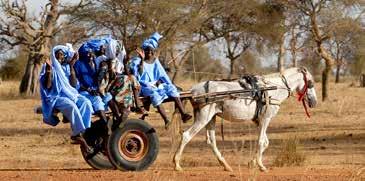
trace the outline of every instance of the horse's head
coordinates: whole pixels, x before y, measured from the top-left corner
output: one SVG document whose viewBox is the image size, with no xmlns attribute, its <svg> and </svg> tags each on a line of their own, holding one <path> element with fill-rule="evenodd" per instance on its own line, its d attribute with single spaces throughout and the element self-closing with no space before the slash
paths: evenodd
<svg viewBox="0 0 365 181">
<path fill-rule="evenodd" d="M 297 69 L 303 75 L 303 79 L 297 89 L 298 90 L 296 90 L 299 96 L 299 100 L 302 101 L 306 101 L 311 109 L 315 107 L 317 103 L 317 99 L 316 92 L 314 86 L 314 80 L 312 75 L 306 68 L 302 67 Z"/>
</svg>

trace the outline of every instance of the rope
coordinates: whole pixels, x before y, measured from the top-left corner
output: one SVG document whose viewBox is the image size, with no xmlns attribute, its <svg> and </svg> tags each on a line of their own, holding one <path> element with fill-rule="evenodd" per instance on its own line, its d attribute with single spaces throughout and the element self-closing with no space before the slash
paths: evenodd
<svg viewBox="0 0 365 181">
<path fill-rule="evenodd" d="M 224 131 L 224 127 L 223 122 L 224 124 L 223 113 L 223 108 L 222 106 L 222 110 L 221 125 L 221 134 L 223 147 L 223 151 L 222 156 L 225 151 L 225 144 Z"/>
</svg>

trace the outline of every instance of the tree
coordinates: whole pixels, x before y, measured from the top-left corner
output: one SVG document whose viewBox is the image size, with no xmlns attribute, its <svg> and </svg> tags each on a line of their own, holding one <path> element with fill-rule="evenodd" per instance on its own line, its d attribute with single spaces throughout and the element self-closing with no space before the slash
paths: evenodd
<svg viewBox="0 0 365 181">
<path fill-rule="evenodd" d="M 228 69 L 224 67 L 220 61 L 212 59 L 207 48 L 203 46 L 196 46 L 192 51 L 187 58 L 187 61 L 184 62 L 184 70 L 181 71 L 184 72 L 184 75 L 188 74 L 193 76 L 194 80 L 199 81 L 203 80 L 204 79 L 211 80 L 209 79 L 226 78 L 228 71 Z"/>
<path fill-rule="evenodd" d="M 23 49 L 21 49 L 27 53 L 27 62 L 23 76 L 19 88 L 19 92 L 28 95 L 35 95 L 39 87 L 38 82 L 38 77 L 41 63 L 49 56 L 52 38 L 59 32 L 70 24 L 69 22 L 57 23 L 60 16 L 71 12 L 86 5 L 81 0 L 79 4 L 71 6 L 61 6 L 58 0 L 51 0 L 44 6 L 42 11 L 37 17 L 33 17 L 28 14 L 28 9 L 25 3 L 27 0 L 23 0 L 19 3 L 17 0 L 12 2 L 9 0 L 2 0 L 0 3 L 0 8 L 4 14 L 0 19 L 0 40 L 3 49 L 12 49 L 17 46 L 21 45 Z"/>
<path fill-rule="evenodd" d="M 311 38 L 316 44 L 316 49 L 318 53 L 325 62 L 325 67 L 322 73 L 322 101 L 328 100 L 328 88 L 329 76 L 333 65 L 335 60 L 331 55 L 329 51 L 325 46 L 325 43 L 330 37 L 328 26 L 334 22 L 335 18 L 331 19 L 332 20 L 326 22 L 322 21 L 324 16 L 320 14 L 323 12 L 323 9 L 330 7 L 332 2 L 325 0 L 305 0 L 297 1 L 291 0 L 290 3 L 292 5 L 300 11 L 306 18 L 308 22 L 308 29 L 311 33 Z"/>
<path fill-rule="evenodd" d="M 277 34 L 273 33 L 272 29 L 276 29 L 281 15 L 281 9 L 274 3 L 270 1 L 264 2 L 250 1 L 246 0 L 244 1 L 209 1 L 208 6 L 209 18 L 203 23 L 199 33 L 203 40 L 207 42 L 218 41 L 223 41 L 226 56 L 229 60 L 230 64 L 230 75 L 235 74 L 234 67 L 236 60 L 250 48 L 256 44 L 263 43 L 264 40 L 272 41 L 276 40 Z"/>
<path fill-rule="evenodd" d="M 97 29 L 99 33 L 111 34 L 116 38 L 122 40 L 126 48 L 127 54 L 132 53 L 136 47 L 139 47 L 144 39 L 152 33 L 157 31 L 164 36 L 159 47 L 160 58 L 163 60 L 171 59 L 175 70 L 179 71 L 180 67 L 186 59 L 191 51 L 201 41 L 194 39 L 194 33 L 200 26 L 206 17 L 206 1 L 201 1 L 179 0 L 174 1 L 152 0 L 139 1 L 137 0 L 128 1 L 122 0 L 87 0 L 92 5 L 80 10 L 74 14 L 74 18 L 86 23 L 90 28 Z M 175 72 L 172 81 L 176 76 L 178 72 Z"/>
<path fill-rule="evenodd" d="M 239 57 L 236 61 L 234 66 L 234 72 L 237 72 L 238 75 L 253 74 L 262 74 L 263 70 L 262 72 L 263 66 L 262 68 L 261 63 L 258 59 L 257 55 L 252 51 L 248 50 Z"/>
<path fill-rule="evenodd" d="M 346 17 L 337 21 L 335 25 L 336 27 L 331 34 L 332 39 L 328 42 L 330 49 L 331 55 L 335 58 L 336 70 L 335 83 L 339 83 L 341 70 L 344 70 L 346 65 L 351 63 L 355 59 L 356 49 L 355 41 L 360 37 L 361 31 L 361 27 L 360 23 L 348 17 Z"/>
</svg>

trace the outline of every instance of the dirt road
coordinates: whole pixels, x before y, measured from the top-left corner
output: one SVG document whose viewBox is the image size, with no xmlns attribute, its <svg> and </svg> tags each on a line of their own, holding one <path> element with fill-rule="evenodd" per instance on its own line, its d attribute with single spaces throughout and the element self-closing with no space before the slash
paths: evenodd
<svg viewBox="0 0 365 181">
<path fill-rule="evenodd" d="M 139 172 L 104 171 L 94 171 L 83 161 L 78 146 L 69 144 L 70 127 L 66 124 L 61 124 L 56 127 L 47 126 L 41 122 L 41 116 L 33 114 L 33 107 L 41 102 L 36 99 L 10 99 L 0 98 L 0 148 L 0 180 L 113 180 L 117 179 L 140 180 L 275 180 L 365 180 L 365 118 L 363 114 L 365 110 L 365 89 L 351 87 L 347 84 L 332 85 L 330 102 L 320 103 L 318 107 L 310 111 L 312 115 L 311 119 L 306 118 L 302 107 L 293 97 L 282 105 L 279 115 L 271 121 L 268 131 L 270 142 L 269 148 L 264 154 L 264 163 L 269 169 L 269 173 L 262 173 L 256 169 L 248 168 L 248 163 L 255 155 L 257 132 L 256 126 L 252 122 L 234 123 L 224 120 L 225 136 L 224 143 L 220 137 L 220 119 L 217 124 L 217 143 L 224 156 L 235 172 L 224 172 L 205 141 L 205 129 L 185 148 L 181 165 L 186 171 L 178 172 L 173 171 L 172 157 L 179 141 L 177 129 L 179 124 L 175 123 L 169 131 L 164 130 L 162 121 L 157 114 L 153 113 L 148 121 L 156 128 L 160 138 L 160 152 L 156 161 L 147 171 Z M 287 167 L 277 167 L 273 162 L 283 148 L 283 140 L 295 137 L 299 140 L 297 147 L 299 152 L 306 156 L 301 166 Z M 185 130 L 191 123 L 181 126 Z"/>
</svg>

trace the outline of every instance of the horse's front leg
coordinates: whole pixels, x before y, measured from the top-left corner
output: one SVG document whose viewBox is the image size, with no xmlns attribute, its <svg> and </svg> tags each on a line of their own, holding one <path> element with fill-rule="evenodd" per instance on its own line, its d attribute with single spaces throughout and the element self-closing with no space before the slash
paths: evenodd
<svg viewBox="0 0 365 181">
<path fill-rule="evenodd" d="M 270 106 L 270 108 L 266 110 L 266 111 L 262 118 L 259 128 L 260 134 L 259 132 L 258 145 L 257 156 L 256 160 L 259 167 L 261 171 L 267 171 L 267 169 L 263 164 L 262 160 L 264 151 L 268 148 L 269 144 L 269 140 L 266 133 L 267 129 L 272 118 L 278 111 L 279 107 L 277 106 Z"/>
<path fill-rule="evenodd" d="M 180 171 L 182 171 L 182 167 L 180 165 L 180 160 L 184 149 L 188 142 L 203 128 L 204 128 L 216 113 L 214 108 L 216 104 L 212 104 L 204 107 L 200 110 L 195 113 L 195 120 L 192 126 L 185 131 L 183 132 L 180 145 L 174 156 L 175 170 Z"/>
</svg>

